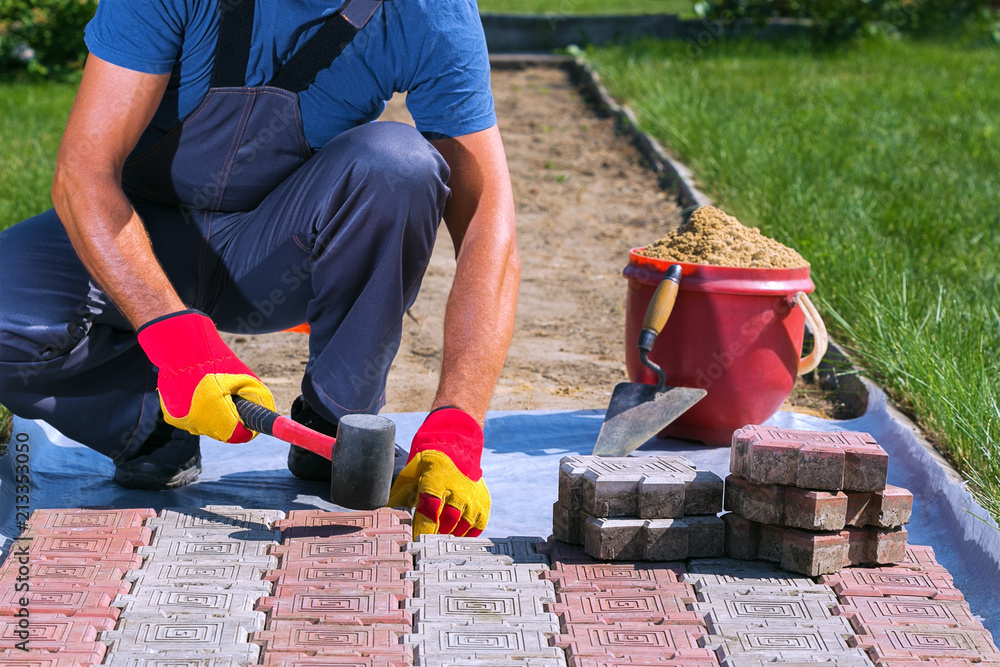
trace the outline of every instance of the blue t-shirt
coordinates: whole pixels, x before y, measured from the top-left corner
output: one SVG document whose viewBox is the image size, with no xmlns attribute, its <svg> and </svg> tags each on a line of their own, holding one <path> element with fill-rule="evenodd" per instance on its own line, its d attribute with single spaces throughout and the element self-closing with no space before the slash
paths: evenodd
<svg viewBox="0 0 1000 667">
<path fill-rule="evenodd" d="M 386 0 L 368 23 L 329 68 L 319 73 L 312 85 L 299 94 L 305 133 L 310 145 L 317 150 L 341 132 L 377 118 L 394 92 L 407 92 L 406 104 L 419 130 L 429 136 L 459 136 L 493 127 L 496 121 L 489 77 L 489 63 L 485 40 L 475 0 Z M 143 140 L 144 145 L 164 134 L 195 109 L 209 90 L 218 33 L 219 0 L 102 0 L 85 33 L 88 50 L 105 61 L 137 72 L 172 75 L 161 104 Z M 297 51 L 342 4 L 341 0 L 256 0 L 252 46 L 245 80 L 248 86 L 265 85 L 288 58 Z"/>
</svg>

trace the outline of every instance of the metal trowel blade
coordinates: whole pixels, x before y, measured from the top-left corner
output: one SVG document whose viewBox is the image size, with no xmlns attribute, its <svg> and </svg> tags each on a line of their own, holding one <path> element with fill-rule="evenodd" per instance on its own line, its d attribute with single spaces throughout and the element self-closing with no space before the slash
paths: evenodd
<svg viewBox="0 0 1000 667">
<path fill-rule="evenodd" d="M 637 383 L 620 383 L 614 389 L 603 424 L 593 451 L 595 456 L 626 456 L 668 425 L 706 395 L 708 391 L 698 388 L 670 387 L 658 392 L 656 385 Z"/>
</svg>

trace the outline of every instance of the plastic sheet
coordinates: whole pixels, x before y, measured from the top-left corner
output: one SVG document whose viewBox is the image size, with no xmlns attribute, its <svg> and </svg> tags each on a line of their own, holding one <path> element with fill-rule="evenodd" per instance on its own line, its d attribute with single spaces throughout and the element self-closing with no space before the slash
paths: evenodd
<svg viewBox="0 0 1000 667">
<path fill-rule="evenodd" d="M 202 440 L 203 472 L 197 483 L 182 489 L 159 492 L 127 490 L 113 483 L 111 460 L 64 438 L 44 423 L 16 420 L 11 452 L 0 460 L 0 534 L 5 551 L 18 533 L 14 477 L 18 442 L 27 442 L 31 509 L 91 506 L 134 507 L 196 507 L 211 504 L 235 504 L 251 508 L 296 509 L 336 507 L 326 501 L 326 484 L 296 480 L 286 469 L 287 445 L 264 435 L 245 445 L 227 445 L 206 439 Z M 950 570 L 976 613 L 994 635 L 1000 637 L 1000 532 L 959 481 L 950 478 L 905 426 L 895 419 L 882 391 L 870 385 L 868 410 L 861 419 L 834 421 L 780 411 L 768 423 L 783 427 L 813 430 L 852 430 L 870 432 L 890 455 L 889 482 L 914 492 L 914 512 L 908 527 L 910 543 L 934 546 L 939 562 Z M 547 536 L 551 531 L 551 506 L 557 497 L 558 460 L 568 454 L 590 454 L 600 428 L 604 411 L 492 412 L 488 419 L 483 469 L 493 497 L 493 513 L 486 536 L 532 535 Z M 728 473 L 729 447 L 704 447 L 687 441 L 652 441 L 637 451 L 636 455 L 679 454 L 724 477 Z M 397 424 L 397 441 L 406 447 L 425 415 L 418 412 L 388 415 Z"/>
</svg>

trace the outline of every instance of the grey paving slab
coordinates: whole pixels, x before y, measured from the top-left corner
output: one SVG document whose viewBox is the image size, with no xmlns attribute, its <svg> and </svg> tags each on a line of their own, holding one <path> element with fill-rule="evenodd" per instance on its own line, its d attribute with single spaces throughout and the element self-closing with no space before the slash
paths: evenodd
<svg viewBox="0 0 1000 667">
<path fill-rule="evenodd" d="M 447 535 L 421 535 L 418 541 L 409 543 L 408 549 L 414 556 L 418 565 L 423 561 L 432 560 L 447 562 L 461 562 L 475 560 L 487 560 L 504 564 L 525 563 L 548 563 L 548 557 L 536 550 L 535 545 L 544 542 L 543 538 L 518 536 L 502 538 L 458 538 Z"/>
<path fill-rule="evenodd" d="M 243 667 L 254 663 L 249 662 L 245 654 L 225 655 L 216 654 L 207 656 L 200 652 L 169 652 L 161 655 L 141 653 L 115 652 L 105 659 L 104 666 L 109 667 Z"/>
<path fill-rule="evenodd" d="M 528 629 L 501 625 L 454 626 L 449 624 L 419 623 L 419 631 L 405 637 L 403 641 L 413 646 L 417 664 L 432 660 L 524 660 L 541 658 L 556 659 L 565 658 L 562 650 L 548 645 L 551 634 Z"/>
<path fill-rule="evenodd" d="M 548 566 L 541 563 L 502 564 L 474 561 L 461 564 L 443 563 L 425 560 L 418 565 L 417 569 L 408 573 L 406 577 L 418 583 L 418 596 L 423 591 L 428 589 L 464 587 L 510 589 L 521 590 L 527 587 L 553 590 L 552 584 L 541 578 L 541 573 L 548 570 Z"/>
<path fill-rule="evenodd" d="M 110 643 L 110 652 L 152 653 L 175 652 L 198 653 L 218 653 L 257 663 L 261 647 L 249 642 L 251 632 L 259 630 L 255 625 L 238 620 L 226 619 L 187 619 L 179 616 L 165 619 L 121 618 L 116 629 L 102 633 L 101 641 Z"/>
<path fill-rule="evenodd" d="M 232 538 L 227 535 L 217 537 L 210 535 L 194 533 L 168 533 L 156 532 L 149 546 L 140 547 L 138 553 L 147 556 L 157 555 L 162 558 L 169 556 L 180 559 L 207 558 L 218 560 L 231 560 L 243 562 L 256 561 L 272 562 L 276 560 L 268 551 L 279 542 L 270 540 L 265 540 Z"/>
<path fill-rule="evenodd" d="M 654 519 L 588 518 L 584 526 L 584 536 L 585 552 L 592 557 L 603 560 L 639 560 L 660 561 L 681 560 L 692 557 L 706 557 L 722 555 L 725 542 L 725 527 L 721 519 L 713 515 L 686 517 L 682 519 Z"/>
<path fill-rule="evenodd" d="M 263 614 L 254 611 L 256 600 L 262 596 L 261 590 L 247 589 L 211 590 L 205 586 L 176 586 L 170 587 L 139 586 L 130 594 L 117 596 L 111 605 L 122 608 L 123 612 L 140 615 L 159 613 L 167 615 L 188 614 L 196 614 L 205 617 L 221 616 L 229 618 L 237 617 L 248 620 L 263 619 Z"/>
<path fill-rule="evenodd" d="M 710 600 L 701 600 L 688 606 L 690 610 L 706 615 L 710 614 L 716 623 L 732 622 L 749 622 L 766 621 L 770 624 L 785 623 L 794 624 L 823 621 L 833 617 L 832 609 L 836 604 L 836 597 L 831 598 L 803 595 L 747 595 L 707 596 L 701 593 L 699 597 L 710 597 Z"/>
<path fill-rule="evenodd" d="M 460 589 L 427 591 L 426 597 L 412 598 L 406 602 L 406 608 L 413 612 L 415 621 L 421 629 L 425 623 L 473 624 L 530 626 L 537 631 L 556 633 L 559 629 L 558 616 L 545 611 L 545 604 L 555 602 L 555 591 L 533 588 L 528 588 L 521 591 L 511 591 L 486 588 L 471 587 Z"/>
<path fill-rule="evenodd" d="M 710 471 L 699 471 L 687 458 L 676 456 L 622 457 L 570 456 L 561 459 L 559 479 L 559 501 L 565 510 L 574 511 L 581 510 L 594 517 L 678 518 L 688 515 L 715 514 L 721 510 L 723 487 L 722 479 Z"/>
<path fill-rule="evenodd" d="M 125 574 L 125 580 L 134 582 L 136 586 L 168 587 L 173 586 L 209 585 L 227 588 L 250 588 L 270 591 L 271 582 L 261 581 L 262 576 L 268 568 L 252 564 L 244 565 L 229 563 L 173 563 L 169 562 L 161 563 L 151 562 L 143 570 L 131 570 Z"/>
<path fill-rule="evenodd" d="M 811 578 L 782 570 L 774 564 L 758 561 L 744 561 L 726 558 L 715 558 L 711 559 L 691 559 L 687 566 L 688 572 L 681 576 L 681 581 L 694 585 L 696 591 L 717 587 L 732 588 L 736 590 L 787 589 L 828 593 L 832 590 L 829 586 L 818 584 Z"/>
<path fill-rule="evenodd" d="M 167 508 L 161 511 L 158 516 L 147 519 L 146 527 L 172 531 L 195 530 L 223 530 L 240 529 L 250 531 L 262 531 L 272 529 L 274 522 L 285 517 L 285 513 L 279 510 L 265 509 L 248 509 L 236 506 L 209 506 L 202 508 Z"/>
<path fill-rule="evenodd" d="M 416 667 L 566 667 L 566 661 L 564 657 L 558 658 L 530 658 L 522 660 L 505 660 L 498 658 L 472 659 L 464 659 L 433 656 L 417 661 Z"/>
<path fill-rule="evenodd" d="M 850 647 L 847 640 L 854 635 L 852 628 L 843 618 L 835 617 L 818 622 L 806 622 L 790 623 L 786 620 L 776 621 L 741 622 L 728 620 L 720 620 L 710 613 L 707 617 L 707 636 L 702 640 L 704 646 L 715 650 L 720 660 L 731 657 L 766 659 L 774 661 L 812 659 L 819 655 L 842 658 L 867 658 L 863 650 Z"/>
<path fill-rule="evenodd" d="M 812 667 L 819 665 L 826 667 L 872 667 L 873 663 L 867 657 L 854 655 L 834 657 L 828 656 L 818 656 L 811 661 L 797 656 L 790 659 L 779 660 L 769 657 L 750 657 L 742 655 L 740 656 L 730 656 L 723 659 L 720 663 L 721 667 L 767 667 L 779 663 L 785 667 Z"/>
</svg>

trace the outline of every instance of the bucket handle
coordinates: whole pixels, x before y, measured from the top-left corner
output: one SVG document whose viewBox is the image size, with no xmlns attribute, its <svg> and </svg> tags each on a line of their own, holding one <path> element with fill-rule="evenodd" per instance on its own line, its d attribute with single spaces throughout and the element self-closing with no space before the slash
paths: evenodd
<svg viewBox="0 0 1000 667">
<path fill-rule="evenodd" d="M 806 324 L 813 334 L 814 342 L 813 350 L 806 356 L 799 360 L 798 375 L 803 375 L 816 369 L 827 351 L 829 340 L 827 330 L 821 317 L 807 295 L 803 292 L 796 293 L 796 299 L 802 306 Z"/>
</svg>

